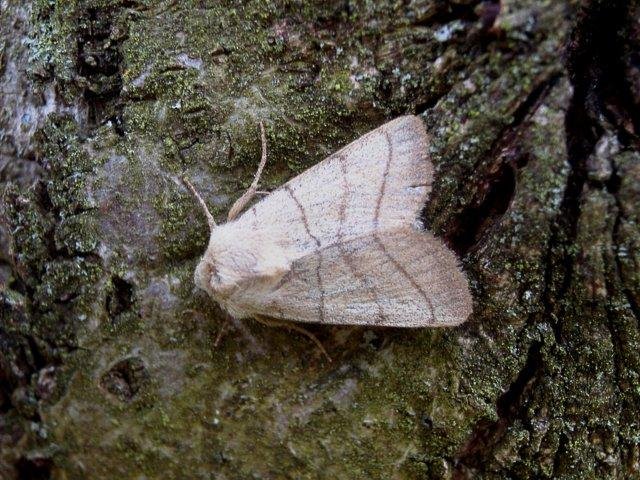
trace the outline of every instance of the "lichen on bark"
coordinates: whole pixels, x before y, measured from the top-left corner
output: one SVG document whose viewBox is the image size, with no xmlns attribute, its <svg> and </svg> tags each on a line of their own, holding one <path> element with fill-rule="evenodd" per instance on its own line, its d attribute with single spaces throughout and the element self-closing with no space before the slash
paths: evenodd
<svg viewBox="0 0 640 480">
<path fill-rule="evenodd" d="M 638 118 L 637 2 L 501 0 L 235 2 L 94 0 L 30 3 L 0 2 L 0 182 L 5 186 L 0 233 L 0 478 L 627 478 L 639 475 L 640 319 Z M 335 360 L 328 365 L 305 338 L 248 321 L 227 323 L 219 309 L 192 285 L 192 271 L 207 242 L 207 225 L 179 178 L 189 176 L 219 219 L 251 180 L 259 155 L 258 121 L 268 127 L 269 161 L 262 186 L 273 188 L 385 120 L 404 113 L 420 114 L 428 128 L 438 178 L 422 219 L 459 253 L 476 298 L 473 317 L 459 329 L 414 331 L 312 326 Z"/>
</svg>

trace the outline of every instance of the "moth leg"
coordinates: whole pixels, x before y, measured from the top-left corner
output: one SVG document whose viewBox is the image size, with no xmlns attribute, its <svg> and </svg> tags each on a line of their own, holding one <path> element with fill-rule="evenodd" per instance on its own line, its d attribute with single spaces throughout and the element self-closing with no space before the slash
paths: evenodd
<svg viewBox="0 0 640 480">
<path fill-rule="evenodd" d="M 213 347 L 216 348 L 218 347 L 222 338 L 226 332 L 229 321 L 225 320 L 220 327 L 219 331 L 215 338 L 213 343 Z"/>
<path fill-rule="evenodd" d="M 217 335 L 216 335 L 213 343 L 213 347 L 217 348 L 219 346 L 220 342 L 224 335 L 227 331 L 229 323 L 229 318 L 227 317 L 223 319 L 223 320 L 218 331 Z M 194 309 L 186 309 L 181 312 L 181 314 L 191 314 L 195 316 L 202 316 L 201 312 Z M 77 347 L 80 348 L 82 347 Z"/>
<path fill-rule="evenodd" d="M 270 327 L 283 327 L 288 329 L 293 330 L 306 336 L 313 341 L 322 353 L 327 359 L 330 363 L 332 360 L 328 354 L 322 344 L 317 337 L 307 330 L 291 322 L 277 320 L 257 315 L 254 317 L 258 322 Z"/>
<path fill-rule="evenodd" d="M 266 163 L 267 157 L 267 153 L 266 136 L 264 126 L 262 122 L 260 122 L 262 149 L 262 153 L 261 160 L 252 183 L 246 192 L 239 198 L 235 202 L 229 211 L 228 216 L 228 221 L 235 219 L 238 215 L 257 193 L 257 186 Z"/>
</svg>

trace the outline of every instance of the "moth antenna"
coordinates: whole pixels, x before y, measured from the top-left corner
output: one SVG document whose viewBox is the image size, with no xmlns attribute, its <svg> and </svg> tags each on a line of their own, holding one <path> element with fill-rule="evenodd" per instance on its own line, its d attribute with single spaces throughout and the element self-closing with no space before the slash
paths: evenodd
<svg viewBox="0 0 640 480">
<path fill-rule="evenodd" d="M 238 215 L 254 197 L 257 192 L 257 187 L 267 160 L 267 143 L 265 129 L 262 121 L 260 121 L 261 138 L 262 148 L 261 160 L 252 182 L 250 186 L 244 194 L 238 199 L 236 201 L 229 211 L 228 216 L 228 221 L 235 219 Z"/>
<path fill-rule="evenodd" d="M 266 164 L 267 158 L 267 143 L 265 130 L 264 125 L 262 121 L 259 122 L 261 134 L 261 160 L 253 181 L 251 187 L 256 190 L 263 170 Z"/>
<path fill-rule="evenodd" d="M 187 187 L 198 202 L 203 210 L 207 219 L 210 231 L 213 231 L 217 226 L 215 221 L 206 204 L 202 198 L 191 183 L 185 178 L 187 177 L 182 177 L 182 180 Z"/>
</svg>

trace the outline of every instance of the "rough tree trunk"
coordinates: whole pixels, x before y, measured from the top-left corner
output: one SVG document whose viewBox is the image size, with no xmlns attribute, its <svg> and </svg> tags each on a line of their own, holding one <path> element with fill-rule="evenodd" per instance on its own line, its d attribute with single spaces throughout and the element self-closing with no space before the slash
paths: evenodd
<svg viewBox="0 0 640 480">
<path fill-rule="evenodd" d="M 640 162 L 638 135 L 640 124 L 640 1 L 555 0 L 257 1 L 242 2 L 121 0 L 5 1 L 0 1 L 0 179 L 4 190 L 0 242 L 0 477 L 33 479 L 458 478 L 640 478 L 640 232 Z M 204 218 L 177 179 L 184 174 L 191 178 L 219 218 L 249 182 L 259 156 L 258 120 L 267 125 L 270 159 L 263 185 L 271 189 L 371 128 L 408 111 L 421 114 L 433 138 L 432 151 L 438 170 L 434 193 L 424 212 L 427 223 L 461 255 L 475 296 L 474 316 L 462 327 L 444 330 L 404 330 L 311 326 L 335 360 L 328 365 L 307 338 L 247 321 L 231 323 L 217 346 L 215 342 L 225 318 L 206 296 L 194 289 L 191 273 L 208 237 Z"/>
</svg>

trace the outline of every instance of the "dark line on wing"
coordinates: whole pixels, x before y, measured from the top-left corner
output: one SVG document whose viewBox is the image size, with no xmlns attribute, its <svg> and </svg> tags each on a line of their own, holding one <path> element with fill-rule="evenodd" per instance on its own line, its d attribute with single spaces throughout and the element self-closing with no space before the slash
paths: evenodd
<svg viewBox="0 0 640 480">
<path fill-rule="evenodd" d="M 347 200 L 350 192 L 349 188 L 349 184 L 347 180 L 347 173 L 344 156 L 340 155 L 337 159 L 341 169 L 343 184 L 343 192 L 339 212 L 338 246 L 346 264 L 354 277 L 359 280 L 363 287 L 369 290 L 371 300 L 376 304 L 378 311 L 378 319 L 374 322 L 377 324 L 384 322 L 387 318 L 380 303 L 378 295 L 375 289 L 365 281 L 364 275 L 356 269 L 351 255 L 344 246 L 342 229 L 344 224 L 346 214 Z"/>
<path fill-rule="evenodd" d="M 295 265 L 293 263 L 291 268 L 280 280 L 271 290 L 271 292 L 274 292 L 280 289 L 285 284 L 291 282 L 291 280 L 295 273 L 294 269 Z"/>
<path fill-rule="evenodd" d="M 386 247 L 375 232 L 374 239 L 379 247 L 385 255 L 410 283 L 421 295 L 428 306 L 431 317 L 431 321 L 435 324 L 435 316 L 433 304 L 422 287 L 417 282 L 398 260 L 395 259 L 388 251 Z"/>
<path fill-rule="evenodd" d="M 320 248 L 321 244 L 317 237 L 311 233 L 308 222 L 307 216 L 303 206 L 295 196 L 291 187 L 286 183 L 283 188 L 288 194 L 295 203 L 300 212 L 305 230 L 309 237 L 313 239 L 317 246 Z"/>
<path fill-rule="evenodd" d="M 347 172 L 344 157 L 341 155 L 337 157 L 337 161 L 340 167 L 342 175 L 343 185 L 343 193 L 339 211 L 339 221 L 338 236 L 341 240 L 343 236 L 342 230 L 346 214 L 347 199 L 349 192 L 349 184 L 347 180 Z"/>
<path fill-rule="evenodd" d="M 374 215 L 374 239 L 384 254 L 410 283 L 423 297 L 429 308 L 431 317 L 431 321 L 435 323 L 435 318 L 434 309 L 432 303 L 423 289 L 409 273 L 404 266 L 397 261 L 388 251 L 386 247 L 378 236 L 379 222 L 379 217 L 380 209 L 386 189 L 387 178 L 390 168 L 391 161 L 393 156 L 393 146 L 388 132 L 386 130 L 383 132 L 387 142 L 388 152 L 379 195 L 376 204 Z"/>
<path fill-rule="evenodd" d="M 316 274 L 318 286 L 320 293 L 320 302 L 318 306 L 320 322 L 324 324 L 324 313 L 325 305 L 324 307 L 325 295 L 324 288 L 320 271 L 322 266 L 321 243 L 317 237 L 311 233 L 308 222 L 307 216 L 303 206 L 295 196 L 291 188 L 288 184 L 285 184 L 283 188 L 289 195 L 296 205 L 299 210 L 303 223 L 306 232 L 313 240 L 317 246 L 316 253 L 318 257 L 318 262 L 316 268 Z"/>
<path fill-rule="evenodd" d="M 250 211 L 251 211 L 253 218 L 253 228 L 254 230 L 258 230 L 258 220 L 255 206 L 253 206 Z"/>
<path fill-rule="evenodd" d="M 383 132 L 387 142 L 388 150 L 383 176 L 382 183 L 380 189 L 379 195 L 376 201 L 376 205 L 374 213 L 374 226 L 377 231 L 378 228 L 378 223 L 381 205 L 386 189 L 387 178 L 389 173 L 391 161 L 393 154 L 393 150 L 391 140 L 387 131 L 386 130 Z"/>
</svg>

